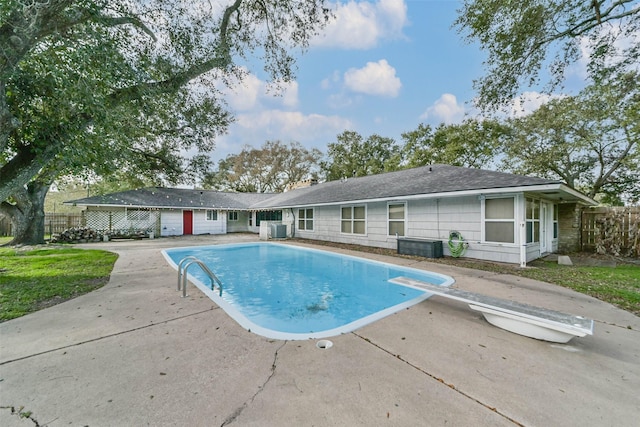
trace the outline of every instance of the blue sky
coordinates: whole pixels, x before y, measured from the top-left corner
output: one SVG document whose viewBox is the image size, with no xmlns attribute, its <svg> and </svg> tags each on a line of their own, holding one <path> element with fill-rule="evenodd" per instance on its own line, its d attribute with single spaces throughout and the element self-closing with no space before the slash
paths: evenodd
<svg viewBox="0 0 640 427">
<path fill-rule="evenodd" d="M 335 4 L 336 20 L 327 27 L 323 36 L 314 40 L 309 50 L 298 58 L 296 80 L 286 87 L 282 95 L 278 97 L 269 92 L 260 67 L 254 67 L 242 84 L 226 91 L 226 99 L 236 118 L 227 135 L 218 139 L 213 157 L 216 161 L 241 150 L 245 144 L 258 147 L 268 140 L 279 140 L 285 143 L 296 141 L 309 148 L 314 147 L 326 152 L 327 144 L 336 141 L 336 136 L 346 130 L 353 130 L 366 137 L 374 133 L 401 142 L 401 133 L 416 129 L 419 124 L 459 123 L 466 114 L 476 115 L 472 102 L 474 97 L 473 80 L 483 76 L 482 63 L 486 55 L 476 45 L 466 44 L 461 36 L 452 26 L 462 1 L 448 0 L 345 0 Z M 548 98 L 530 90 L 525 96 L 530 100 L 519 107 L 529 111 Z"/>
</svg>

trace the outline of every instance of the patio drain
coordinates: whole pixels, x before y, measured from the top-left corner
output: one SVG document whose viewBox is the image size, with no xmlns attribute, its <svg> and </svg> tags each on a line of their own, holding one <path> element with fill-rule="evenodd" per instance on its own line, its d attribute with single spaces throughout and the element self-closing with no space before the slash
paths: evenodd
<svg viewBox="0 0 640 427">
<path fill-rule="evenodd" d="M 321 340 L 317 342 L 316 347 L 320 349 L 328 349 L 332 347 L 333 346 L 333 342 L 329 340 Z"/>
</svg>

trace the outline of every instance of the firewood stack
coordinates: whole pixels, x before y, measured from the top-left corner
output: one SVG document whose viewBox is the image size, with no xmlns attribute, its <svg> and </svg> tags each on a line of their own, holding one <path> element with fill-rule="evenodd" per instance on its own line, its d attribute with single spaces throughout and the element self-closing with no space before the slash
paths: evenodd
<svg viewBox="0 0 640 427">
<path fill-rule="evenodd" d="M 52 235 L 51 240 L 52 243 L 79 243 L 96 242 L 102 240 L 102 234 L 98 233 L 97 231 L 87 227 L 83 227 L 79 228 L 72 228 L 68 229 L 61 233 Z"/>
</svg>

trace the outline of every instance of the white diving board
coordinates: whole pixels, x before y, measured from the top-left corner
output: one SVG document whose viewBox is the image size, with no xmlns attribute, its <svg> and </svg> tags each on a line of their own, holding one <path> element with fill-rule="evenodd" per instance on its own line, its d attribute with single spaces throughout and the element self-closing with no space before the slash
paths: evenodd
<svg viewBox="0 0 640 427">
<path fill-rule="evenodd" d="M 422 289 L 430 293 L 469 304 L 469 308 L 481 312 L 488 322 L 505 330 L 533 338 L 552 342 L 565 343 L 574 337 L 583 337 L 587 335 L 593 335 L 593 320 L 520 303 L 447 287 L 434 285 L 405 277 L 397 277 L 389 280 L 390 282 Z"/>
</svg>

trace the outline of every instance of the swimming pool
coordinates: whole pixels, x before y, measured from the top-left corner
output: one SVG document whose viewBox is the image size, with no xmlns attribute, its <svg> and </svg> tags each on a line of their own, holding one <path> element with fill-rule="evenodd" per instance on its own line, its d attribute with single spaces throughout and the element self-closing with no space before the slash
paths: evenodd
<svg viewBox="0 0 640 427">
<path fill-rule="evenodd" d="M 223 285 L 222 297 L 210 289 L 209 279 L 197 265 L 189 268 L 189 279 L 245 329 L 269 338 L 292 340 L 329 337 L 348 332 L 422 301 L 431 295 L 423 290 L 388 282 L 395 277 L 404 276 L 438 285 L 449 286 L 454 283 L 453 278 L 435 273 L 323 251 L 280 244 L 261 243 L 233 244 L 167 249 L 162 253 L 174 269 L 185 256 L 194 256 L 203 261 L 218 277 Z"/>
</svg>

